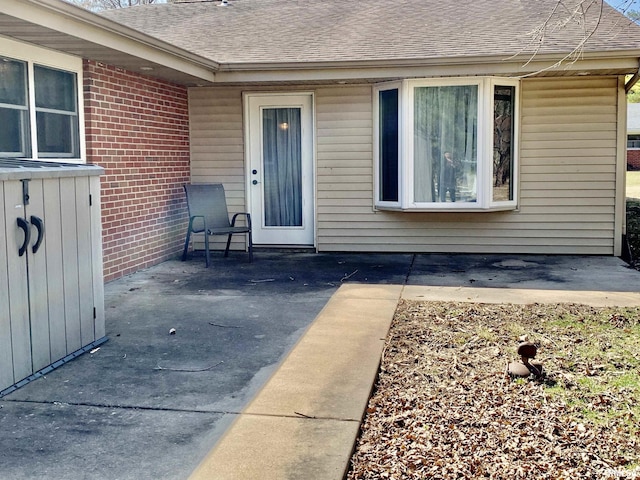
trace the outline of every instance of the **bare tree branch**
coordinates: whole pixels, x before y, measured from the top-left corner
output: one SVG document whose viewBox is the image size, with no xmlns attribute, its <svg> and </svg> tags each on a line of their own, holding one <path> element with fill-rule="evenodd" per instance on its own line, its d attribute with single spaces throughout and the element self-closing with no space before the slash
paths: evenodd
<svg viewBox="0 0 640 480">
<path fill-rule="evenodd" d="M 564 30 L 572 28 L 579 28 L 581 33 L 569 52 L 553 64 L 521 76 L 527 77 L 557 68 L 563 65 L 573 64 L 582 58 L 586 45 L 602 27 L 605 14 L 604 0 L 557 0 L 546 18 L 535 28 L 527 34 L 529 41 L 515 54 L 507 59 L 513 59 L 526 54 L 528 58 L 522 67 L 526 67 L 536 60 L 544 49 L 550 45 L 555 34 Z M 621 4 L 614 8 L 623 13 L 634 12 L 631 8 L 635 0 L 622 0 Z M 622 17 L 611 25 L 611 29 L 617 30 L 623 21 L 634 22 L 633 18 Z"/>
<path fill-rule="evenodd" d="M 157 4 L 164 3 L 172 3 L 174 0 L 64 0 L 70 3 L 73 3 L 89 10 L 94 11 L 123 8 L 141 5 Z"/>
</svg>

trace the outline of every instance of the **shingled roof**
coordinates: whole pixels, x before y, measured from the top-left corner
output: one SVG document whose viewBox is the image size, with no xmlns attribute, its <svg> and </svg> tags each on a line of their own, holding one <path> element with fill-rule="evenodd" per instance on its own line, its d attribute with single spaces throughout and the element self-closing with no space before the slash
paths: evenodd
<svg viewBox="0 0 640 480">
<path fill-rule="evenodd" d="M 558 0 L 469 0 L 228 0 L 228 6 L 220 6 L 221 1 L 196 0 L 169 4 L 157 4 L 107 11 L 102 14 L 110 19 L 214 61 L 236 67 L 241 64 L 331 63 L 342 62 L 384 62 L 458 58 L 506 58 L 517 54 L 562 55 L 570 52 L 593 30 L 581 53 L 585 55 L 640 50 L 640 28 L 605 3 L 602 12 L 593 4 L 584 17 L 580 16 L 567 21 L 568 11 L 561 7 L 549 20 Z M 542 41 L 532 33 L 546 23 L 548 28 Z"/>
</svg>

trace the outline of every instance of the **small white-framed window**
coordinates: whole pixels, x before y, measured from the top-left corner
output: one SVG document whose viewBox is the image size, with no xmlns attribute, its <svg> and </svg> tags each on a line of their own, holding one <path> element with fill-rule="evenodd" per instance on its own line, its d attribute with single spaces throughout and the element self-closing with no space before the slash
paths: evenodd
<svg viewBox="0 0 640 480">
<path fill-rule="evenodd" d="M 627 149 L 640 149 L 640 134 L 629 134 L 627 138 Z"/>
<path fill-rule="evenodd" d="M 402 144 L 400 140 L 401 129 L 400 125 L 402 117 L 401 112 L 400 96 L 401 82 L 393 82 L 377 86 L 375 90 L 374 113 L 377 127 L 374 132 L 374 150 L 376 167 L 375 172 L 375 185 L 376 205 L 383 207 L 399 208 L 401 204 L 400 197 L 401 189 L 400 184 L 401 150 Z"/>
<path fill-rule="evenodd" d="M 422 211 L 499 210 L 516 208 L 518 89 L 519 82 L 515 80 L 484 77 L 471 78 L 414 79 L 388 84 L 377 85 L 374 89 L 376 171 L 375 206 L 381 208 Z"/>
<path fill-rule="evenodd" d="M 35 64 L 34 69 L 35 105 L 36 118 L 37 148 L 39 156 L 43 158 L 79 158 L 79 135 L 77 81 L 77 73 L 51 68 Z"/>
<path fill-rule="evenodd" d="M 0 157 L 52 160 L 60 159 L 66 162 L 81 162 L 84 149 L 84 133 L 81 92 L 82 72 L 82 60 L 79 58 L 29 45 L 0 37 L 0 120 L 3 126 L 0 136 Z"/>
</svg>

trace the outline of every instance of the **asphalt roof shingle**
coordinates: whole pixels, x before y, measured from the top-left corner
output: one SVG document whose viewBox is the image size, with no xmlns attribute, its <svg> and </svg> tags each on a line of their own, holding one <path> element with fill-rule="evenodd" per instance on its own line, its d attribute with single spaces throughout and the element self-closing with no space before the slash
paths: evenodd
<svg viewBox="0 0 640 480">
<path fill-rule="evenodd" d="M 536 40 L 532 33 L 548 19 L 559 0 L 469 0 L 465 1 L 411 0 L 229 0 L 228 6 L 222 7 L 219 0 L 150 5 L 107 11 L 102 13 L 108 18 L 222 64 L 265 63 L 420 60 L 468 57 L 507 57 L 521 53 L 556 54 L 569 52 L 598 24 L 596 31 L 585 44 L 584 52 L 605 52 L 640 49 L 640 28 L 605 3 L 601 18 L 595 1 L 585 15 L 566 22 L 568 15 L 565 9 L 551 17 L 543 42 Z"/>
</svg>

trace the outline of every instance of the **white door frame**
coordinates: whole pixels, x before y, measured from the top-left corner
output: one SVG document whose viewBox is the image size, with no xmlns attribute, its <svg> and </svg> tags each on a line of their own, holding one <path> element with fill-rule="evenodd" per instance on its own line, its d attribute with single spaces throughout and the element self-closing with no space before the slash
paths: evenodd
<svg viewBox="0 0 640 480">
<path fill-rule="evenodd" d="M 253 237 L 255 245 L 280 246 L 316 246 L 315 191 L 315 146 L 314 97 L 312 92 L 243 92 L 245 140 L 246 195 L 247 209 L 252 215 Z M 264 210 L 262 206 L 262 117 L 260 113 L 263 107 L 272 108 L 300 107 L 302 115 L 302 174 L 303 212 L 302 227 L 264 227 Z M 255 169 L 258 173 L 254 174 Z"/>
</svg>

